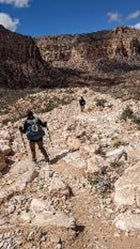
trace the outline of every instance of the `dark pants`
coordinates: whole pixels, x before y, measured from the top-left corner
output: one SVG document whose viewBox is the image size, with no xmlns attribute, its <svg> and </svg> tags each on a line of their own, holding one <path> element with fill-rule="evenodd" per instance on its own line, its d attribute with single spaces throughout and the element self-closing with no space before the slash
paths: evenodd
<svg viewBox="0 0 140 249">
<path fill-rule="evenodd" d="M 80 105 L 82 113 L 84 111 L 85 107 L 85 105 Z"/>
<path fill-rule="evenodd" d="M 33 161 L 36 161 L 36 154 L 35 145 L 37 144 L 41 152 L 44 156 L 47 162 L 48 161 L 49 163 L 49 157 L 46 150 L 45 149 L 43 143 L 43 139 L 42 139 L 38 141 L 30 141 L 30 147 Z"/>
</svg>

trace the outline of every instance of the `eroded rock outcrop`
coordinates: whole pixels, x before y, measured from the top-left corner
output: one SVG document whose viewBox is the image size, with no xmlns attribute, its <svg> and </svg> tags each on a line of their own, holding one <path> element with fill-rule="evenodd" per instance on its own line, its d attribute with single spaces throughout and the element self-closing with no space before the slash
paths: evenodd
<svg viewBox="0 0 140 249">
<path fill-rule="evenodd" d="M 44 63 L 39 51 L 34 41 L 31 37 L 27 36 L 19 35 L 21 34 L 14 33 L 6 29 L 2 26 L 0 24 L 0 55 L 1 59 L 0 64 L 0 86 L 3 87 L 18 88 L 22 88 L 26 87 L 47 85 L 48 80 L 47 67 L 48 67 L 47 63 Z"/>
<path fill-rule="evenodd" d="M 58 35 L 47 37 L 42 37 L 36 38 L 36 41 L 43 59 L 49 62 L 54 66 L 62 69 L 69 70 L 69 74 L 71 73 L 70 69 L 71 70 L 75 71 L 75 76 L 77 72 L 81 77 L 81 72 L 86 73 L 90 75 L 94 72 L 95 75 L 98 76 L 102 73 L 110 73 L 114 74 L 121 70 L 125 72 L 125 71 L 138 70 L 139 66 L 138 62 L 140 57 L 140 31 L 126 27 L 118 27 L 113 30 L 109 31 L 93 32 L 95 33 L 76 35 Z M 86 81 L 90 81 L 90 77 L 86 77 Z"/>
</svg>

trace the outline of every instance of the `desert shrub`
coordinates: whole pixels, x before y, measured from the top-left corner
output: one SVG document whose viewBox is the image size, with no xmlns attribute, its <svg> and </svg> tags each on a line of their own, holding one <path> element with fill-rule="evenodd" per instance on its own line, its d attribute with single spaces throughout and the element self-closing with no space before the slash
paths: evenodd
<svg viewBox="0 0 140 249">
<path fill-rule="evenodd" d="M 139 126 L 140 128 L 140 118 L 135 115 L 133 115 L 133 122 Z"/>
<path fill-rule="evenodd" d="M 95 154 L 98 155 L 103 156 L 101 157 L 105 157 L 106 154 L 104 150 L 102 145 L 98 145 L 100 146 L 95 150 Z"/>
<path fill-rule="evenodd" d="M 47 112 L 51 111 L 55 108 L 59 107 L 61 105 L 67 105 L 71 103 L 72 99 L 70 97 L 66 97 L 62 98 L 62 99 L 55 96 L 47 102 L 47 106 L 46 110 Z"/>
<path fill-rule="evenodd" d="M 126 121 L 128 119 L 132 119 L 133 117 L 133 111 L 128 105 L 123 111 L 120 118 L 121 120 L 125 120 Z"/>
<path fill-rule="evenodd" d="M 122 141 L 118 138 L 116 138 L 113 142 L 113 147 L 116 148 L 117 148 L 124 144 L 123 141 Z"/>
<path fill-rule="evenodd" d="M 46 111 L 48 112 L 53 110 L 53 109 L 58 107 L 59 105 L 60 99 L 56 97 L 54 97 L 54 98 L 49 100 L 47 104 L 47 110 Z"/>
<path fill-rule="evenodd" d="M 122 113 L 120 119 L 126 121 L 127 119 L 131 119 L 133 123 L 135 123 L 136 124 L 138 129 L 140 129 L 140 118 L 136 115 L 134 114 L 132 109 L 128 106 L 126 108 Z"/>
<path fill-rule="evenodd" d="M 68 88 L 66 92 L 68 93 L 66 94 L 73 94 L 74 92 L 74 90 L 70 88 Z"/>
<path fill-rule="evenodd" d="M 110 162 L 109 170 L 110 169 L 115 169 L 121 166 L 122 164 L 122 162 L 117 161 L 114 161 Z"/>
<path fill-rule="evenodd" d="M 88 178 L 87 178 L 91 186 L 95 188 L 95 190 L 101 194 L 105 194 L 110 192 L 111 190 L 111 182 L 109 177 L 107 173 L 107 169 L 108 168 L 104 167 L 100 170 L 95 172 L 88 175 Z"/>
<path fill-rule="evenodd" d="M 9 118 L 5 118 L 7 119 L 2 120 L 2 124 L 5 125 L 7 125 L 8 122 L 11 121 Z"/>
<path fill-rule="evenodd" d="M 105 107 L 105 103 L 108 101 L 106 100 L 102 98 L 103 99 L 95 99 L 96 105 L 96 106 L 101 107 L 105 108 L 103 107 Z"/>
<path fill-rule="evenodd" d="M 84 91 L 83 89 L 83 94 L 88 94 L 86 93 L 88 92 L 86 88 Z"/>
<path fill-rule="evenodd" d="M 67 129 L 69 131 L 75 131 L 76 129 L 76 123 L 69 125 Z"/>
</svg>

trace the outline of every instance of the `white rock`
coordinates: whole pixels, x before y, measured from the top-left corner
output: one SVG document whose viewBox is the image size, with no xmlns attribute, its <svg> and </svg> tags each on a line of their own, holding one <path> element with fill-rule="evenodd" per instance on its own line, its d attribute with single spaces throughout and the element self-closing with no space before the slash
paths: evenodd
<svg viewBox="0 0 140 249">
<path fill-rule="evenodd" d="M 54 196 L 70 196 L 70 189 L 69 187 L 64 180 L 60 177 L 54 175 L 54 176 L 51 181 L 49 187 L 49 193 Z"/>
<path fill-rule="evenodd" d="M 74 152 L 76 153 L 71 153 L 67 155 L 64 159 L 65 162 L 72 165 L 77 168 L 82 169 L 86 169 L 87 167 L 87 163 L 85 159 L 78 153 L 80 152 Z"/>
<path fill-rule="evenodd" d="M 52 226 L 57 227 L 70 228 L 74 228 L 75 226 L 75 220 L 72 218 L 70 218 L 63 213 L 59 212 L 54 213 L 50 211 L 45 211 L 41 213 L 37 215 L 36 215 L 33 221 L 33 225 L 40 226 Z"/>
<path fill-rule="evenodd" d="M 125 152 L 126 151 L 122 148 L 118 148 L 120 149 L 116 149 L 107 153 L 106 152 L 106 157 L 111 157 L 114 156 L 112 157 L 116 156 L 120 156 L 124 154 Z"/>
<path fill-rule="evenodd" d="M 23 191 L 29 183 L 33 181 L 38 175 L 38 172 L 34 170 L 29 170 L 31 171 L 28 171 L 23 174 L 19 176 L 18 177 L 15 184 L 17 190 L 19 191 Z"/>
<path fill-rule="evenodd" d="M 74 218 L 69 217 L 64 214 L 64 213 L 56 211 L 49 210 L 48 203 L 49 202 L 38 199 L 33 199 L 30 206 L 30 210 L 32 219 L 32 224 L 36 226 L 49 226 L 60 227 L 71 228 L 75 228 L 75 222 Z"/>
<path fill-rule="evenodd" d="M 39 199 L 34 199 L 31 201 L 30 208 L 30 209 L 33 215 L 35 215 L 44 211 L 50 210 L 49 209 L 49 207 L 47 201 L 46 201 Z"/>
<path fill-rule="evenodd" d="M 26 223 L 30 223 L 31 219 L 30 213 L 28 213 L 24 211 L 22 213 L 21 211 L 20 217 L 21 221 Z"/>
<path fill-rule="evenodd" d="M 138 206 L 140 205 L 140 200 L 139 196 L 140 192 L 140 162 L 138 162 L 135 166 L 128 168 L 124 173 L 118 180 L 115 184 L 115 188 L 114 199 L 115 203 L 117 206 L 126 205 L 132 205 L 137 203 L 137 207 Z"/>
<path fill-rule="evenodd" d="M 19 175 L 27 172 L 28 171 L 33 171 L 35 169 L 35 165 L 34 162 L 30 161 L 32 160 L 27 159 L 26 160 L 22 160 L 15 164 L 12 168 L 11 173 L 13 173 L 15 175 Z"/>
<path fill-rule="evenodd" d="M 119 214 L 114 221 L 115 226 L 119 229 L 125 231 L 129 231 L 137 229 L 140 230 L 140 215 L 138 214 L 132 214 L 128 212 L 125 212 L 127 213 Z"/>
</svg>

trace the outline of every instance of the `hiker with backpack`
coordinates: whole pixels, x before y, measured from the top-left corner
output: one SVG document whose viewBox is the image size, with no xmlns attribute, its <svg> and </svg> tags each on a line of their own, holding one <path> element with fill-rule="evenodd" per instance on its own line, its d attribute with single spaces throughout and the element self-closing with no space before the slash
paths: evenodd
<svg viewBox="0 0 140 249">
<path fill-rule="evenodd" d="M 79 101 L 80 106 L 81 108 L 81 112 L 83 112 L 85 108 L 86 102 L 84 98 L 82 96 Z"/>
<path fill-rule="evenodd" d="M 26 133 L 28 138 L 31 151 L 32 157 L 32 159 L 35 163 L 36 159 L 36 152 L 35 148 L 36 144 L 37 144 L 40 150 L 44 156 L 46 161 L 49 162 L 50 162 L 48 153 L 47 152 L 44 147 L 43 142 L 43 138 L 45 135 L 44 126 L 49 131 L 47 126 L 47 122 L 43 122 L 38 118 L 35 117 L 32 111 L 29 111 L 27 114 L 27 119 L 24 123 L 23 126 L 20 126 L 19 129 L 21 133 L 21 136 L 24 133 Z"/>
</svg>

